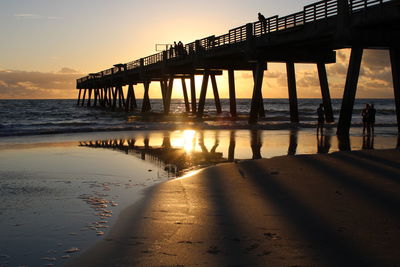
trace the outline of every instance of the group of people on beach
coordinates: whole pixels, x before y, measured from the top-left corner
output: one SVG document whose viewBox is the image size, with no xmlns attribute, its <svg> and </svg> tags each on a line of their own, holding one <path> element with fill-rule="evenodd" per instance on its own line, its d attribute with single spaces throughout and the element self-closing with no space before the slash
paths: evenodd
<svg viewBox="0 0 400 267">
<path fill-rule="evenodd" d="M 376 109 L 374 108 L 374 104 L 369 104 L 367 103 L 361 113 L 362 117 L 363 127 L 363 135 L 365 135 L 365 131 L 369 135 L 374 133 L 375 118 L 376 114 Z M 321 102 L 317 110 L 318 121 L 317 126 L 317 136 L 321 131 L 321 135 L 323 134 L 323 130 L 325 119 L 325 115 L 324 106 Z"/>
<path fill-rule="evenodd" d="M 362 114 L 363 130 L 363 135 L 364 135 L 366 130 L 367 130 L 367 134 L 374 133 L 374 127 L 375 121 L 376 109 L 374 108 L 374 104 L 366 104 L 364 109 L 362 111 L 361 116 Z"/>
<path fill-rule="evenodd" d="M 169 57 L 172 58 L 172 57 L 185 55 L 187 54 L 184 46 L 182 42 L 180 41 L 177 43 L 175 40 L 174 45 L 171 45 L 169 49 Z"/>
</svg>

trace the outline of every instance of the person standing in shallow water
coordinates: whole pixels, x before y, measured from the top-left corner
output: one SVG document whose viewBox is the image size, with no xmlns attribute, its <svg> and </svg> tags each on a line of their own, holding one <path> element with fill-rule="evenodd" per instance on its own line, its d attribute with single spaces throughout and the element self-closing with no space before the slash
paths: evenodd
<svg viewBox="0 0 400 267">
<path fill-rule="evenodd" d="M 369 128 L 368 115 L 370 107 L 369 104 L 366 104 L 364 109 L 362 111 L 361 116 L 362 114 L 363 130 L 363 136 L 365 133 L 366 128 L 367 130 L 368 134 L 370 130 Z"/>
<path fill-rule="evenodd" d="M 320 130 L 321 134 L 322 136 L 323 134 L 323 130 L 325 119 L 324 113 L 323 104 L 321 103 L 318 108 L 317 111 L 318 118 L 317 129 L 317 134 L 318 136 Z"/>
<path fill-rule="evenodd" d="M 373 135 L 374 132 L 374 127 L 375 121 L 376 109 L 374 108 L 374 104 L 371 104 L 368 110 L 368 121 L 369 127 L 372 132 Z"/>
</svg>

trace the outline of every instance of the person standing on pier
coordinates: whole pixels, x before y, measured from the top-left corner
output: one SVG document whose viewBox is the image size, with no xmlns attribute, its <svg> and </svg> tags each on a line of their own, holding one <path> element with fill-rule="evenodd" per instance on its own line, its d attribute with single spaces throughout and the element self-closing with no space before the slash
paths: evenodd
<svg viewBox="0 0 400 267">
<path fill-rule="evenodd" d="M 173 58 L 174 53 L 174 49 L 173 45 L 170 45 L 169 52 L 169 58 Z"/>
<path fill-rule="evenodd" d="M 323 134 L 323 130 L 325 119 L 323 106 L 322 102 L 319 106 L 319 108 L 317 110 L 318 119 L 317 128 L 317 137 L 319 134 L 319 130 L 321 133 L 322 136 Z"/>
<path fill-rule="evenodd" d="M 183 44 L 180 40 L 178 43 L 177 50 L 178 48 L 178 56 L 182 56 L 183 54 Z"/>
<path fill-rule="evenodd" d="M 266 32 L 266 26 L 267 22 L 265 16 L 260 13 L 258 13 L 258 18 L 261 23 L 262 27 L 262 34 L 265 34 Z"/>
<path fill-rule="evenodd" d="M 176 57 L 178 54 L 178 46 L 175 40 L 174 42 L 174 46 L 172 47 L 174 47 L 173 51 L 174 49 L 174 56 Z"/>
</svg>

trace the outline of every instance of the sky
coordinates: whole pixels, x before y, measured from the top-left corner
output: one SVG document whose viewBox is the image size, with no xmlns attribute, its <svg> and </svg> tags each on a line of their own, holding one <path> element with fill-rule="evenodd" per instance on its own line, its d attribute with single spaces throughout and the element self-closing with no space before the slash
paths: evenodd
<svg viewBox="0 0 400 267">
<path fill-rule="evenodd" d="M 284 16 L 302 10 L 303 6 L 315 2 L 315 0 L 204 0 L 200 1 L 164 0 L 145 1 L 141 0 L 33 0 L 0 0 L 0 99 L 21 98 L 76 98 L 75 80 L 87 74 L 109 68 L 114 64 L 127 62 L 156 53 L 154 45 L 170 43 L 180 40 L 185 43 L 208 36 L 224 34 L 232 28 L 256 21 L 258 11 L 267 17 L 275 15 Z M 363 58 L 361 74 L 357 97 L 393 97 L 389 59 L 387 51 L 366 51 Z M 265 76 L 263 87 L 264 97 L 275 98 L 287 98 L 286 72 L 284 64 L 276 64 L 270 63 Z M 311 64 L 296 64 L 296 77 L 299 97 L 321 98 L 315 66 Z M 331 87 L 332 97 L 342 97 L 343 88 L 348 60 L 349 50 L 337 51 L 337 63 L 328 65 L 328 77 Z M 251 73 L 239 71 L 236 75 L 237 97 L 251 97 L 252 89 Z M 228 97 L 227 78 L 225 72 L 223 76 L 218 78 L 221 98 Z M 159 85 L 151 84 L 150 97 L 161 97 Z M 182 97 L 181 87 L 177 83 L 172 97 Z M 143 94 L 140 84 L 137 89 L 138 98 Z M 210 89 L 207 97 L 213 96 Z M 198 88 L 202 79 L 198 78 Z"/>
</svg>

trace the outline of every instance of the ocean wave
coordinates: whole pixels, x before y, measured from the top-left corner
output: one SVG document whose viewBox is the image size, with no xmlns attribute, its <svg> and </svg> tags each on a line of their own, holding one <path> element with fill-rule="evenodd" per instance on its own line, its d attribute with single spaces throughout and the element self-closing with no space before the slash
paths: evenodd
<svg viewBox="0 0 400 267">
<path fill-rule="evenodd" d="M 140 115 L 139 111 L 130 113 L 109 111 L 99 108 L 89 108 L 76 105 L 76 100 L 0 100 L 0 136 L 31 135 L 53 134 L 106 131 L 164 130 L 177 129 L 185 127 L 191 127 L 201 129 L 245 129 L 255 127 L 261 129 L 289 129 L 294 127 L 311 128 L 316 127 L 316 108 L 322 100 L 314 99 L 299 99 L 299 108 L 300 124 L 290 124 L 290 116 L 288 99 L 264 99 L 264 106 L 266 110 L 266 118 L 260 119 L 259 126 L 248 126 L 247 121 L 250 107 L 251 99 L 237 99 L 237 106 L 238 120 L 234 121 L 229 117 L 229 99 L 221 99 L 223 113 L 219 114 L 216 113 L 214 100 L 207 99 L 205 109 L 205 118 L 204 122 L 189 121 L 192 119 L 175 114 L 185 114 L 184 100 L 172 99 L 171 113 L 175 113 L 170 121 L 165 121 L 165 117 L 156 112 L 162 112 L 162 99 L 151 100 L 152 107 L 154 112 L 149 119 Z M 379 100 L 357 100 L 354 107 L 352 127 L 362 127 L 361 118 L 361 112 L 366 102 L 374 102 L 377 110 L 377 127 L 397 127 L 394 101 L 381 99 Z M 332 99 L 335 120 L 339 118 L 340 100 Z M 337 124 L 330 124 L 329 127 L 335 127 Z M 138 100 L 139 107 L 142 102 Z"/>
</svg>

